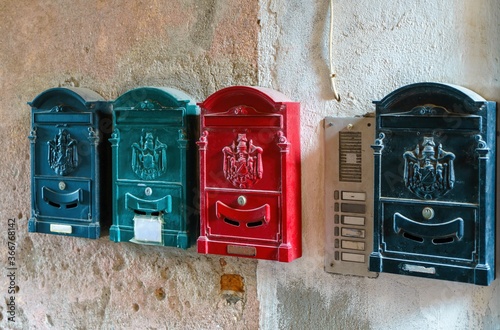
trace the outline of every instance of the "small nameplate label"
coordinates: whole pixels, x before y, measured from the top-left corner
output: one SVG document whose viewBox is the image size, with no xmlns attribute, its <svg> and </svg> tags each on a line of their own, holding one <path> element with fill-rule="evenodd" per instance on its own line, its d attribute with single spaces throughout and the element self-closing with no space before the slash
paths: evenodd
<svg viewBox="0 0 500 330">
<path fill-rule="evenodd" d="M 404 264 L 402 269 L 409 272 L 415 272 L 429 274 L 436 274 L 436 271 L 434 267 L 428 267 L 420 266 L 416 265 Z"/>
<path fill-rule="evenodd" d="M 361 201 L 365 201 L 366 199 L 366 193 L 362 192 L 352 192 L 342 191 L 342 199 L 345 200 Z"/>
<path fill-rule="evenodd" d="M 343 216 L 342 219 L 342 223 L 348 225 L 357 225 L 361 226 L 365 225 L 365 218 L 363 217 L 345 216 Z"/>
<path fill-rule="evenodd" d="M 244 246 L 240 246 L 228 245 L 227 248 L 227 253 L 230 254 L 240 255 L 249 256 L 256 256 L 256 248 L 254 247 Z"/>
<path fill-rule="evenodd" d="M 365 243 L 363 242 L 356 241 L 342 240 L 341 245 L 342 249 L 359 250 L 364 251 L 365 249 Z"/>
<path fill-rule="evenodd" d="M 364 263 L 365 261 L 365 256 L 361 254 L 349 253 L 342 253 L 341 255 L 342 261 L 347 261 L 351 262 Z"/>
<path fill-rule="evenodd" d="M 50 231 L 53 232 L 59 233 L 70 234 L 72 233 L 72 226 L 68 225 L 54 224 L 50 224 Z"/>
<path fill-rule="evenodd" d="M 364 229 L 346 228 L 345 227 L 341 229 L 341 236 L 345 237 L 364 238 L 365 238 L 365 231 Z"/>
</svg>

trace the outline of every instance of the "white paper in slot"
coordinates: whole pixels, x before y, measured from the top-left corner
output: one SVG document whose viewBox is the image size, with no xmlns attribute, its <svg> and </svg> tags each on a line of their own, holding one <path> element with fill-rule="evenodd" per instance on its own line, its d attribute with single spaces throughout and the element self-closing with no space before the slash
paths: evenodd
<svg viewBox="0 0 500 330">
<path fill-rule="evenodd" d="M 162 217 L 157 216 L 141 215 L 135 215 L 133 219 L 134 223 L 134 238 L 130 241 L 137 241 L 137 243 L 162 243 L 162 231 L 163 221 Z"/>
</svg>

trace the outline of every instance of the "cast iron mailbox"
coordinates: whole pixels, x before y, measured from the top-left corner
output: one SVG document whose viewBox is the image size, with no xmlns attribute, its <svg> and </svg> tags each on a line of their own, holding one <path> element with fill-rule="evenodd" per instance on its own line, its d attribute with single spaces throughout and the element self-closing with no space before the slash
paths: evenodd
<svg viewBox="0 0 500 330">
<path fill-rule="evenodd" d="M 293 102 L 277 91 L 259 87 L 233 86 L 221 90 L 213 94 L 200 104 L 201 109 L 200 128 L 201 136 L 198 142 L 200 159 L 200 204 L 201 232 L 198 241 L 198 253 L 229 255 L 289 262 L 301 256 L 300 147 L 300 103 Z"/>
<path fill-rule="evenodd" d="M 140 87 L 127 92 L 114 101 L 113 121 L 114 129 L 111 139 L 113 176 L 113 223 L 110 230 L 110 239 L 116 242 L 130 241 L 136 243 L 155 245 L 174 246 L 186 249 L 193 243 L 196 236 L 197 212 L 193 206 L 196 181 L 196 147 L 193 142 L 197 129 L 198 108 L 188 95 L 176 89 L 155 87 Z"/>
<path fill-rule="evenodd" d="M 370 270 L 487 285 L 494 279 L 495 229 L 495 198 L 496 104 L 485 100 L 474 92 L 461 87 L 436 83 L 418 83 L 402 87 L 376 103 L 376 140 L 374 145 L 375 187 L 374 250 L 370 258 Z"/>
<path fill-rule="evenodd" d="M 82 88 L 54 88 L 45 91 L 37 96 L 33 101 L 28 103 L 32 108 L 32 128 L 29 138 L 31 142 L 32 194 L 32 214 L 28 224 L 28 231 L 91 238 L 99 238 L 102 221 L 109 218 L 109 171 L 109 146 L 107 140 L 111 131 L 111 112 L 109 104 L 99 95 L 93 91 Z"/>
</svg>

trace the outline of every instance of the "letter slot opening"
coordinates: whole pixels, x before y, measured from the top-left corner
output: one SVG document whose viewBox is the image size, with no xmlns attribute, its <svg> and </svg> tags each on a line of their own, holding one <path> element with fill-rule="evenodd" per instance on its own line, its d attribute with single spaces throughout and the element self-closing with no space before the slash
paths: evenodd
<svg viewBox="0 0 500 330">
<path fill-rule="evenodd" d="M 61 207 L 61 205 L 57 203 L 53 202 L 49 200 L 45 200 L 48 204 L 54 207 L 59 208 Z"/>
<path fill-rule="evenodd" d="M 83 201 L 83 189 L 77 189 L 76 191 L 68 193 L 60 193 L 53 190 L 44 186 L 42 188 L 42 199 L 48 204 L 53 207 L 61 209 L 62 208 L 70 209 L 78 207 L 79 203 Z"/>
<path fill-rule="evenodd" d="M 260 221 L 256 221 L 247 223 L 247 227 L 249 228 L 253 228 L 261 226 L 265 223 L 264 222 L 263 220 L 258 220 Z"/>
<path fill-rule="evenodd" d="M 76 203 L 67 204 L 66 207 L 68 209 L 72 208 L 76 208 L 78 205 L 78 203 L 74 202 Z"/>
<path fill-rule="evenodd" d="M 238 227 L 240 226 L 240 223 L 239 222 L 228 218 L 224 218 L 224 222 L 230 225 Z"/>
<path fill-rule="evenodd" d="M 421 237 L 413 235 L 407 232 L 402 232 L 403 237 L 404 237 L 408 239 L 416 242 L 423 243 L 424 241 L 425 240 Z"/>
<path fill-rule="evenodd" d="M 435 238 L 431 241 L 436 245 L 443 244 L 453 243 L 455 240 L 453 236 L 448 236 L 450 237 Z"/>
</svg>

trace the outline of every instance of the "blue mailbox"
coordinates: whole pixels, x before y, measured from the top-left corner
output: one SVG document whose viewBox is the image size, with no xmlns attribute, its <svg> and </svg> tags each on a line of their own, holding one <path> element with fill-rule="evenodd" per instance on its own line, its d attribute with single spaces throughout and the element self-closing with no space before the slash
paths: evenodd
<svg viewBox="0 0 500 330">
<path fill-rule="evenodd" d="M 197 236 L 198 210 L 195 206 L 196 190 L 196 149 L 195 144 L 199 112 L 198 108 L 188 95 L 176 89 L 153 87 L 141 87 L 127 92 L 115 100 L 113 115 L 114 130 L 110 140 L 112 148 L 113 214 L 113 223 L 110 229 L 110 239 L 116 242 L 132 242 L 142 244 L 174 246 L 186 249 L 192 244 Z"/>
<path fill-rule="evenodd" d="M 33 101 L 28 103 L 32 108 L 31 117 L 32 127 L 29 137 L 31 144 L 32 193 L 31 214 L 28 225 L 28 231 L 89 238 L 99 238 L 101 228 L 101 220 L 109 219 L 110 190 L 110 148 L 107 140 L 111 132 L 111 112 L 109 103 L 93 91 L 83 88 L 52 88 L 41 93 Z"/>
<path fill-rule="evenodd" d="M 463 87 L 445 84 L 427 82 L 404 86 L 376 102 L 376 139 L 373 146 L 375 174 L 374 179 L 374 250 L 370 257 L 370 271 L 384 272 L 487 285 L 494 279 L 495 257 L 495 194 L 496 154 L 496 104 Z"/>
</svg>

